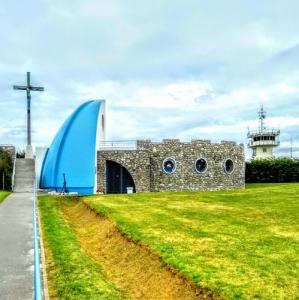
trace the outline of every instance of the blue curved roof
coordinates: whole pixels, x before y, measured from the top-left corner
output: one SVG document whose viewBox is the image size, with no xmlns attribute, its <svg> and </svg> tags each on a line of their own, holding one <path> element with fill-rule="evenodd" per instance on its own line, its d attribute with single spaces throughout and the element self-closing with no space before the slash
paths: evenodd
<svg viewBox="0 0 299 300">
<path fill-rule="evenodd" d="M 65 173 L 66 189 L 71 192 L 77 192 L 80 194 L 91 194 L 94 192 L 95 176 L 96 139 L 98 118 L 99 111 L 102 101 L 93 100 L 85 103 L 78 107 L 68 119 L 64 123 L 55 137 L 44 159 L 41 172 L 40 185 L 41 188 L 59 191 L 63 190 L 64 178 Z"/>
</svg>

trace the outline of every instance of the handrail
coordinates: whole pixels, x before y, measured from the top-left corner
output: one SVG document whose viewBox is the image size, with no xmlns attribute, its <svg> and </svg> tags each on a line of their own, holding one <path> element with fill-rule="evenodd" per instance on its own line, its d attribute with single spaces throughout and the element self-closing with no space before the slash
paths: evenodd
<svg viewBox="0 0 299 300">
<path fill-rule="evenodd" d="M 16 158 L 14 158 L 13 168 L 12 179 L 12 185 L 11 188 L 13 192 L 14 189 L 15 174 L 16 162 Z"/>
<path fill-rule="evenodd" d="M 34 182 L 33 189 L 33 222 L 34 244 L 34 300 L 41 300 L 43 299 L 42 286 L 41 271 L 40 264 L 40 251 L 39 242 L 40 236 L 39 238 L 38 221 L 38 212 L 36 202 L 37 197 L 36 194 L 36 182 Z"/>
</svg>

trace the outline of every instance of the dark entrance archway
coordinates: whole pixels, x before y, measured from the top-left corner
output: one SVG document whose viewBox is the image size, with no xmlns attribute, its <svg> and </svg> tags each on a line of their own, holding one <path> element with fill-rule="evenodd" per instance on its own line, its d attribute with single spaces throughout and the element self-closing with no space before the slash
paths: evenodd
<svg viewBox="0 0 299 300">
<path fill-rule="evenodd" d="M 107 160 L 106 163 L 106 193 L 127 193 L 127 187 L 132 187 L 134 192 L 136 191 L 134 181 L 131 175 L 125 167 L 124 167 L 120 164 L 113 161 Z"/>
</svg>

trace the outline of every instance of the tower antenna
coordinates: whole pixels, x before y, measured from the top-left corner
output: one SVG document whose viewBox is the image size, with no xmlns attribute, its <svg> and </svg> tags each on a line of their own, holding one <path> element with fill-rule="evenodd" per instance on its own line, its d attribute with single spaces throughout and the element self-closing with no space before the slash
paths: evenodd
<svg viewBox="0 0 299 300">
<path fill-rule="evenodd" d="M 266 117 L 266 112 L 263 107 L 263 104 L 261 104 L 260 111 L 258 111 L 258 113 L 260 124 L 260 131 L 263 131 L 265 129 L 264 120 Z"/>
</svg>

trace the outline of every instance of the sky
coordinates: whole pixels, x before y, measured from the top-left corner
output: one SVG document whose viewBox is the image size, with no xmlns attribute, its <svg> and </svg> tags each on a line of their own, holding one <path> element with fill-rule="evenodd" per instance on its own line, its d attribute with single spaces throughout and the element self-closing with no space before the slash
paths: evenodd
<svg viewBox="0 0 299 300">
<path fill-rule="evenodd" d="M 246 144 L 247 131 L 258 126 L 257 112 L 262 103 L 267 112 L 266 127 L 281 129 L 280 146 L 275 151 L 276 155 L 289 156 L 292 138 L 293 155 L 299 157 L 299 1 L 285 0 L 218 1 L 212 0 L 142 0 L 77 1 L 53 0 L 28 1 L 1 0 L 0 11 L 0 144 L 15 144 L 20 150 L 26 143 L 26 101 L 25 92 L 11 89 L 14 84 L 24 85 L 27 71 L 31 72 L 32 84 L 45 87 L 45 92 L 32 92 L 32 139 L 34 145 L 50 145 L 57 131 L 69 114 L 82 103 L 91 99 L 105 99 L 107 115 L 107 140 L 129 140 L 148 138 L 158 141 L 164 138 L 178 138 L 185 142 L 194 139 L 209 139 L 215 142 L 230 140 Z M 245 147 L 248 158 L 252 152 Z"/>
</svg>

